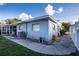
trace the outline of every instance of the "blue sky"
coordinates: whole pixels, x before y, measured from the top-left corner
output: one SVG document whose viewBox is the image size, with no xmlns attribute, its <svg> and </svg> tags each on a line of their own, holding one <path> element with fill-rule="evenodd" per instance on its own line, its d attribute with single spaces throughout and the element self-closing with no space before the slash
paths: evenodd
<svg viewBox="0 0 79 59">
<path fill-rule="evenodd" d="M 22 13 L 24 13 L 32 15 L 34 17 L 43 16 L 41 15 L 46 15 L 45 8 L 48 6 L 46 5 L 50 4 L 56 12 L 58 9 L 59 8 L 63 8 L 63 11 L 60 13 L 53 13 L 55 14 L 51 15 L 58 19 L 63 18 L 75 16 L 79 16 L 79 4 L 74 4 L 62 3 L 64 4 L 60 3 L 51 3 L 53 4 L 48 3 L 38 3 L 40 4 L 36 3 L 35 4 L 33 3 L 12 3 L 14 4 L 10 3 L 12 4 L 8 3 L 6 4 L 0 5 L 0 19 L 11 18 L 12 17 L 16 17 Z"/>
</svg>

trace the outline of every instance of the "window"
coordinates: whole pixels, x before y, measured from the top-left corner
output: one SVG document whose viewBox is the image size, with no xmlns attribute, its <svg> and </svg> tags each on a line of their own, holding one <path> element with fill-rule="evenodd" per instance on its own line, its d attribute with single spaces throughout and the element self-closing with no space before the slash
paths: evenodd
<svg viewBox="0 0 79 59">
<path fill-rule="evenodd" d="M 33 24 L 32 26 L 32 30 L 35 31 L 40 31 L 40 25 L 38 24 Z"/>
</svg>

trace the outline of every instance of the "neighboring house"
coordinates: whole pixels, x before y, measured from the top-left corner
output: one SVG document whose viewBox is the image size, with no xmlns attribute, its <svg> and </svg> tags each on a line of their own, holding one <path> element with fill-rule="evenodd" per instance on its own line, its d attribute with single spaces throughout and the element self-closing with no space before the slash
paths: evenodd
<svg viewBox="0 0 79 59">
<path fill-rule="evenodd" d="M 70 27 L 70 35 L 74 43 L 78 50 L 79 52 L 79 21 L 78 22 L 74 22 L 76 23 L 72 25 Z"/>
<path fill-rule="evenodd" d="M 54 20 L 51 16 L 47 15 L 39 17 L 38 17 L 31 19 L 28 20 L 17 24 L 16 27 L 17 25 L 17 36 L 21 35 L 20 34 L 20 32 L 24 32 L 27 36 L 28 38 L 37 39 L 35 40 L 40 40 L 40 38 L 41 38 L 46 41 L 49 42 L 51 42 L 54 34 L 55 35 L 58 36 L 56 35 L 60 34 L 60 27 L 57 22 L 57 21 Z"/>
</svg>

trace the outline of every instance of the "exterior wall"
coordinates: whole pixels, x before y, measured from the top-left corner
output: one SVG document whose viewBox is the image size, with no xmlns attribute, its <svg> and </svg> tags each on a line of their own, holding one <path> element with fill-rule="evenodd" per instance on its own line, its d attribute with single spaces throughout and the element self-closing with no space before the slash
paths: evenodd
<svg viewBox="0 0 79 59">
<path fill-rule="evenodd" d="M 51 41 L 53 37 L 51 36 L 55 35 L 59 35 L 58 34 L 60 30 L 60 29 L 57 24 L 49 20 L 41 20 L 37 21 L 31 22 L 19 24 L 17 26 L 17 36 L 19 36 L 19 32 L 24 31 L 27 35 L 28 39 L 29 38 L 40 40 L 38 39 L 42 38 L 46 41 L 51 42 Z M 40 28 L 40 30 L 38 31 L 33 31 L 33 24 L 39 24 Z M 20 25 L 20 30 L 19 28 Z M 53 27 L 53 25 L 54 25 L 54 26 Z M 54 27 L 55 27 L 55 28 L 54 29 Z"/>
<path fill-rule="evenodd" d="M 18 24 L 17 27 L 17 36 L 19 36 L 19 32 L 23 31 L 23 32 L 27 33 L 26 29 L 27 31 L 26 27 L 26 23 L 22 23 L 24 24 Z M 20 25 L 20 30 L 19 28 Z"/>
<path fill-rule="evenodd" d="M 74 41 L 76 48 L 77 46 L 78 52 L 79 50 L 79 25 L 78 23 L 75 27 L 75 41 Z"/>
<path fill-rule="evenodd" d="M 73 41 L 74 43 L 75 41 L 75 39 L 76 35 L 75 37 L 76 31 L 76 30 L 74 26 L 71 26 L 70 29 L 70 35 Z"/>
<path fill-rule="evenodd" d="M 70 35 L 74 43 L 78 50 L 79 52 L 79 25 L 78 24 L 74 24 L 74 25 L 70 27 Z"/>
<path fill-rule="evenodd" d="M 49 33 L 49 40 L 51 41 L 53 37 L 53 35 L 58 35 L 58 34 L 60 30 L 60 29 L 57 24 L 49 20 L 48 22 L 49 26 L 48 24 L 49 29 L 48 27 L 49 31 L 48 29 Z"/>
<path fill-rule="evenodd" d="M 49 41 L 48 38 L 48 20 L 41 20 L 43 21 L 33 22 L 27 23 L 27 33 L 28 37 L 35 39 L 40 39 L 40 37 L 44 38 L 44 40 Z M 38 32 L 32 30 L 32 28 L 33 24 L 37 24 L 37 22 L 40 26 L 40 31 L 36 31 Z"/>
<path fill-rule="evenodd" d="M 59 27 L 56 26 L 59 26 L 55 23 L 49 20 L 41 20 L 43 21 L 30 22 L 22 24 L 17 25 L 17 36 L 19 36 L 18 32 L 24 31 L 27 35 L 28 38 L 36 39 L 39 40 L 41 36 L 45 41 L 51 42 L 52 38 L 53 35 L 57 35 L 60 30 L 59 31 Z M 40 31 L 33 31 L 33 26 L 32 28 L 33 24 L 39 24 L 40 26 Z M 55 29 L 53 29 L 53 25 L 55 25 Z M 19 25 L 21 27 L 19 31 Z"/>
</svg>

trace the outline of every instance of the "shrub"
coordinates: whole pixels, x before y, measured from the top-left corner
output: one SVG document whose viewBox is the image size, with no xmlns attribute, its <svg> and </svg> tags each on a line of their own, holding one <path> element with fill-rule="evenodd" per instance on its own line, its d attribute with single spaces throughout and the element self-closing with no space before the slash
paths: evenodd
<svg viewBox="0 0 79 59">
<path fill-rule="evenodd" d="M 60 33 L 60 35 L 65 35 L 66 30 L 65 32 L 65 30 L 61 30 Z"/>
</svg>

